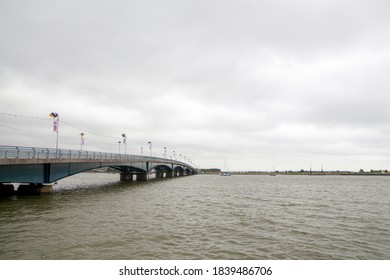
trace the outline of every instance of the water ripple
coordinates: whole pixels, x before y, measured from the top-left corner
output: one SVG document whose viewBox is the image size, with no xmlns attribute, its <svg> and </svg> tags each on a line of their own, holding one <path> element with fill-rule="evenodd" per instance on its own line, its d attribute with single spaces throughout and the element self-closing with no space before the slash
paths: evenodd
<svg viewBox="0 0 390 280">
<path fill-rule="evenodd" d="M 390 259 L 390 200 L 389 177 L 297 176 L 238 176 L 224 177 L 203 175 L 167 180 L 158 180 L 145 183 L 121 183 L 115 174 L 82 174 L 59 182 L 52 197 L 14 197 L 0 201 L 0 239 L 0 258 L 5 259 Z"/>
</svg>

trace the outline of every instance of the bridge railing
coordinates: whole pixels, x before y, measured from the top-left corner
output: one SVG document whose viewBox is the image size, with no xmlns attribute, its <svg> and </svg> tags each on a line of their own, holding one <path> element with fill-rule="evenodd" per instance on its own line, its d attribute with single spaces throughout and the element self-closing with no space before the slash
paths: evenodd
<svg viewBox="0 0 390 280">
<path fill-rule="evenodd" d="M 21 159 L 87 159 L 106 160 L 145 159 L 149 157 L 138 156 L 136 155 L 128 155 L 112 153 L 90 151 L 86 151 L 65 149 L 59 149 L 30 147 L 1 146 L 0 147 L 0 158 Z"/>
<path fill-rule="evenodd" d="M 30 147 L 4 146 L 0 146 L 0 158 L 13 159 L 47 159 L 66 160 L 70 159 L 81 160 L 97 160 L 130 161 L 163 161 L 185 165 L 190 166 L 190 165 L 182 162 L 154 157 L 134 155 L 129 155 L 113 153 L 90 151 L 86 151 L 66 149 L 59 149 Z"/>
</svg>

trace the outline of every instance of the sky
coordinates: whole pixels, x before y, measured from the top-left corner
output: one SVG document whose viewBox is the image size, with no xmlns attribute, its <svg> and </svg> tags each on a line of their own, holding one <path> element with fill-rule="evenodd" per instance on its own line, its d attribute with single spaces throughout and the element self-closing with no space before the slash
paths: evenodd
<svg viewBox="0 0 390 280">
<path fill-rule="evenodd" d="M 57 1 L 47 0 L 0 0 L 0 145 L 46 147 L 55 147 L 55 135 L 50 112 L 56 112 L 60 115 L 59 147 L 65 149 L 80 149 L 80 133 L 85 132 L 84 150 L 115 152 L 124 152 L 121 133 L 127 134 L 126 152 L 146 155 L 163 156 L 165 146 L 169 156 L 184 156 L 200 168 L 219 168 L 233 170 L 309 170 L 329 170 L 390 169 L 390 34 L 390 2 L 386 0 L 294 0 L 219 0 L 142 0 L 76 0 Z M 148 142 L 152 142 L 152 151 L 149 150 Z"/>
</svg>

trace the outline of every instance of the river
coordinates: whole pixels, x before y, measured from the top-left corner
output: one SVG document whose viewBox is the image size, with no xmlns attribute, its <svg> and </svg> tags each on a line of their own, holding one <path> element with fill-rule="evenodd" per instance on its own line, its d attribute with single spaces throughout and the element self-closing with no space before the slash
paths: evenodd
<svg viewBox="0 0 390 280">
<path fill-rule="evenodd" d="M 0 259 L 181 259 L 312 259 L 390 259 L 390 177 L 358 176 L 276 176 L 236 175 L 229 177 L 210 175 L 201 175 L 144 182 L 119 182 L 119 174 L 98 174 L 84 173 L 62 180 L 55 186 L 53 195 L 1 198 L 0 203 Z"/>
</svg>

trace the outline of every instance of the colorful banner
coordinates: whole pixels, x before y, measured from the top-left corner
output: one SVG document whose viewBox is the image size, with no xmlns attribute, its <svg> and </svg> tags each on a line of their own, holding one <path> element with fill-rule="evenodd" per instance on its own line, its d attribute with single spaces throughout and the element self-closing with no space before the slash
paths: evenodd
<svg viewBox="0 0 390 280">
<path fill-rule="evenodd" d="M 49 116 L 53 118 L 57 118 L 58 117 L 58 113 L 52 112 L 52 114 L 51 112 Z"/>
<path fill-rule="evenodd" d="M 48 115 L 53 118 L 53 132 L 57 132 L 58 134 L 59 128 L 59 114 L 57 113 L 53 112 Z"/>
<path fill-rule="evenodd" d="M 58 132 L 59 128 L 59 123 L 57 119 L 53 119 L 53 132 Z"/>
</svg>

